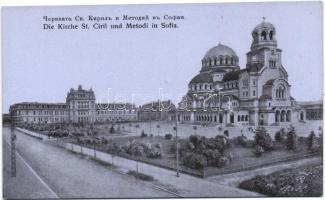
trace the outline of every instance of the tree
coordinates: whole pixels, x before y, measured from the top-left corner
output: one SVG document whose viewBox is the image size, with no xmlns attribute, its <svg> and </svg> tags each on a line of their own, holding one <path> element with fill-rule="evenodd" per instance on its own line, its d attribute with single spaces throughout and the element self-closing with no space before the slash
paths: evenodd
<svg viewBox="0 0 325 200">
<path fill-rule="evenodd" d="M 115 133 L 115 129 L 113 125 L 111 125 L 109 133 L 110 132 L 111 134 Z"/>
<path fill-rule="evenodd" d="M 207 162 L 206 157 L 200 154 L 194 153 L 188 153 L 184 156 L 183 160 L 183 164 L 188 167 L 195 169 L 201 169 L 207 166 Z"/>
<path fill-rule="evenodd" d="M 287 149 L 290 150 L 296 150 L 298 145 L 298 139 L 294 128 L 291 128 L 287 134 L 286 145 Z"/>
<path fill-rule="evenodd" d="M 314 151 L 318 150 L 320 146 L 319 146 L 317 137 L 316 136 L 314 132 L 315 131 L 311 131 L 310 135 L 308 136 L 307 141 L 308 150 L 313 151 Z"/>
<path fill-rule="evenodd" d="M 229 137 L 229 131 L 228 130 L 224 130 L 224 135 L 227 137 Z"/>
<path fill-rule="evenodd" d="M 280 142 L 284 142 L 285 141 L 287 136 L 286 135 L 285 129 L 283 128 L 280 129 L 280 130 L 276 132 L 275 137 L 275 141 Z"/>
<path fill-rule="evenodd" d="M 273 149 L 273 142 L 271 136 L 267 133 L 266 129 L 262 127 L 258 127 L 255 131 L 255 136 L 254 141 L 255 139 L 255 144 L 261 146 L 264 150 L 268 151 Z"/>
</svg>

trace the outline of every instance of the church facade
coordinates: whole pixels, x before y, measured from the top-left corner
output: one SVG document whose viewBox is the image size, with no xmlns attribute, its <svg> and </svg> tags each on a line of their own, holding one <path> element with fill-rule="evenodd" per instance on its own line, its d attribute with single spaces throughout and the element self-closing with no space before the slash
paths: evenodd
<svg viewBox="0 0 325 200">
<path fill-rule="evenodd" d="M 202 59 L 202 66 L 200 72 L 189 82 L 187 94 L 183 97 L 176 114 L 178 121 L 185 123 L 210 124 L 241 125 L 257 126 L 288 125 L 294 122 L 302 122 L 306 120 L 306 107 L 315 107 L 312 102 L 307 105 L 306 104 L 300 105 L 290 94 L 291 86 L 288 80 L 288 74 L 285 68 L 282 64 L 282 50 L 278 48 L 276 30 L 272 24 L 264 21 L 257 25 L 252 32 L 252 42 L 250 50 L 247 54 L 247 63 L 245 69 L 240 69 L 239 64 L 239 59 L 234 50 L 227 46 L 220 43 L 209 50 Z M 318 107 L 319 113 L 322 113 L 322 103 Z"/>
</svg>

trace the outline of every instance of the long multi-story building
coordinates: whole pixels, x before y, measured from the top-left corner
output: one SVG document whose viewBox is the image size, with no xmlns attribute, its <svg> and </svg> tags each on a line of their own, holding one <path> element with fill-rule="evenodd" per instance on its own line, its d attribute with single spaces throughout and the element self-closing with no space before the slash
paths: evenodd
<svg viewBox="0 0 325 200">
<path fill-rule="evenodd" d="M 137 108 L 132 104 L 127 103 L 123 104 L 122 103 L 100 104 L 95 104 L 95 95 L 92 89 L 84 90 L 80 84 L 77 89 L 71 88 L 66 97 L 66 103 L 49 103 L 27 102 L 18 103 L 10 106 L 9 112 L 13 117 L 14 122 L 18 124 L 21 123 L 37 124 L 58 123 L 66 122 L 73 123 L 86 123 L 114 121 L 137 121 Z"/>
<path fill-rule="evenodd" d="M 175 110 L 176 108 L 174 104 L 173 104 L 171 100 L 162 101 L 158 100 L 159 101 L 153 101 L 145 104 L 139 107 L 138 118 L 141 121 L 164 121 L 168 120 L 169 114 L 171 112 Z"/>
<path fill-rule="evenodd" d="M 134 104 L 126 103 L 98 103 L 100 104 L 96 104 L 96 122 L 109 122 L 130 121 L 135 121 L 138 119 L 137 116 L 138 109 L 136 108 Z"/>
<path fill-rule="evenodd" d="M 23 103 L 18 103 L 11 106 L 10 107 L 10 113 L 13 115 L 15 122 L 20 123 L 48 123 L 67 122 L 69 118 L 68 116 L 68 112 L 67 105 L 63 103 L 49 103 L 27 102 L 21 102 Z"/>
</svg>

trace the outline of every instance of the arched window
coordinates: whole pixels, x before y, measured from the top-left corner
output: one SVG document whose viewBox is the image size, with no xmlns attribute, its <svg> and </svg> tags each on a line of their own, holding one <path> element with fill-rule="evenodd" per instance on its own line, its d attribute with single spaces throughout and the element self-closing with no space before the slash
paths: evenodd
<svg viewBox="0 0 325 200">
<path fill-rule="evenodd" d="M 286 121 L 289 122 L 291 121 L 291 112 L 289 109 L 286 114 Z"/>
<path fill-rule="evenodd" d="M 300 112 L 300 120 L 302 120 L 303 122 L 304 118 L 304 113 L 302 112 Z"/>
<path fill-rule="evenodd" d="M 225 63 L 227 66 L 228 62 L 228 58 L 225 58 Z"/>
<path fill-rule="evenodd" d="M 220 65 L 224 64 L 223 63 L 223 59 L 224 58 L 220 57 Z"/>
<path fill-rule="evenodd" d="M 231 60 L 231 64 L 234 64 L 234 61 L 233 63 L 234 59 L 232 57 Z"/>
<path fill-rule="evenodd" d="M 239 123 L 240 121 L 240 115 L 238 115 L 237 120 Z"/>
<path fill-rule="evenodd" d="M 261 39 L 264 40 L 268 39 L 267 38 L 267 34 L 266 31 L 263 31 L 261 35 Z"/>
<path fill-rule="evenodd" d="M 280 121 L 283 122 L 284 122 L 286 117 L 286 113 L 283 109 L 283 111 L 281 111 L 281 116 Z"/>
<path fill-rule="evenodd" d="M 275 122 L 279 122 L 280 116 L 280 111 L 276 111 L 275 116 Z"/>
<path fill-rule="evenodd" d="M 241 121 L 244 121 L 245 119 L 243 114 L 241 117 Z"/>
<path fill-rule="evenodd" d="M 270 40 L 273 40 L 273 31 L 270 31 L 269 36 Z"/>
<path fill-rule="evenodd" d="M 248 121 L 248 115 L 245 116 L 245 121 Z"/>
</svg>

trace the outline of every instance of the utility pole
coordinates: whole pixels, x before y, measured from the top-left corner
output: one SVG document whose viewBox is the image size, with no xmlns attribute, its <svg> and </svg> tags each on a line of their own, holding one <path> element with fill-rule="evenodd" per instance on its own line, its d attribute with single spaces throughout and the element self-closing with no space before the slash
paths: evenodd
<svg viewBox="0 0 325 200">
<path fill-rule="evenodd" d="M 176 176 L 179 177 L 179 153 L 178 136 L 177 131 L 178 133 L 178 113 L 176 110 L 176 124 L 175 128 L 176 142 L 176 166 L 177 172 Z"/>
<path fill-rule="evenodd" d="M 13 115 L 13 111 L 10 112 L 11 116 L 11 177 L 16 177 L 16 150 L 15 143 L 16 139 L 15 128 L 15 120 Z"/>
</svg>

